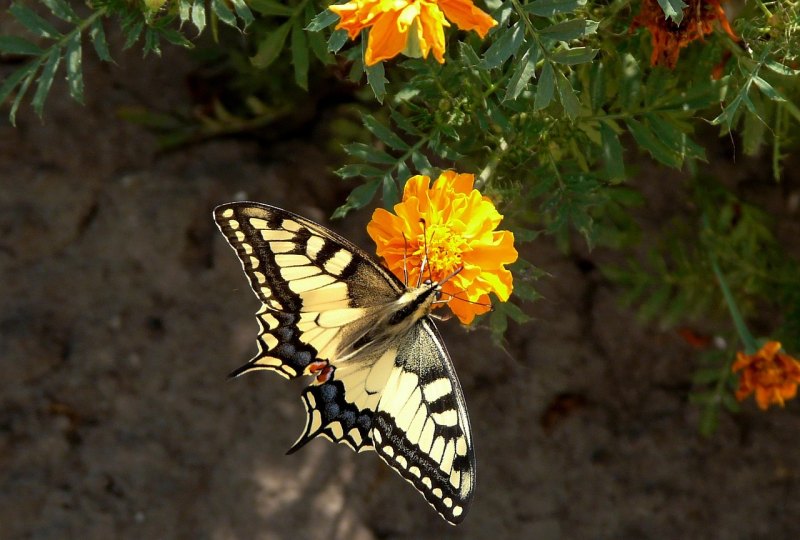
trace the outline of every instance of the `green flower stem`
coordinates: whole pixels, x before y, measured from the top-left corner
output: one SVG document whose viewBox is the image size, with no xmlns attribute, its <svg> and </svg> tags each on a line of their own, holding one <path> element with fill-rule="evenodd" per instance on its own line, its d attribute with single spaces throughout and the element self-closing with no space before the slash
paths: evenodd
<svg viewBox="0 0 800 540">
<path fill-rule="evenodd" d="M 729 310 L 735 327 L 744 345 L 746 354 L 754 354 L 758 349 L 756 342 L 746 325 L 742 316 L 724 277 L 717 263 L 716 258 L 712 255 L 710 258 L 711 265 L 721 289 Z"/>
</svg>

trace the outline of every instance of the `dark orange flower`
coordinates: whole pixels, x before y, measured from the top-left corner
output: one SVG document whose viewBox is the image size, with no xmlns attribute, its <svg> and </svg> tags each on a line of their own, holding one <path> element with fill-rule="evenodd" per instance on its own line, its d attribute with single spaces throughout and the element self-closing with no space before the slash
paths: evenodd
<svg viewBox="0 0 800 540">
<path fill-rule="evenodd" d="M 348 3 L 329 6 L 330 11 L 339 15 L 340 20 L 336 28 L 347 30 L 349 37 L 354 40 L 363 29 L 370 28 L 364 63 L 369 66 L 403 53 L 409 56 L 426 58 L 431 51 L 438 62 L 444 63 L 445 41 L 444 28 L 450 26 L 451 21 L 463 30 L 475 30 L 482 39 L 497 22 L 492 17 L 473 4 L 472 0 L 352 0 Z"/>
<path fill-rule="evenodd" d="M 512 274 L 505 266 L 517 260 L 513 232 L 495 230 L 503 217 L 490 200 L 473 187 L 474 175 L 446 171 L 431 185 L 430 178 L 422 175 L 412 177 L 406 183 L 402 201 L 394 206 L 394 214 L 382 209 L 376 209 L 366 230 L 377 245 L 377 255 L 383 258 L 387 266 L 398 278 L 403 279 L 404 265 L 408 270 L 408 282 L 415 285 L 419 279 L 421 266 L 427 250 L 427 265 L 423 279 L 431 272 L 433 280 L 440 281 L 462 268 L 459 273 L 443 284 L 444 299 L 450 298 L 448 305 L 462 323 L 469 324 L 477 314 L 484 313 L 490 310 L 489 293 L 494 292 L 503 302 L 508 299 L 512 291 Z"/>
<path fill-rule="evenodd" d="M 774 403 L 784 406 L 784 401 L 796 397 L 797 387 L 800 382 L 800 362 L 786 354 L 780 351 L 782 345 L 778 342 L 769 341 L 757 352 L 748 356 L 741 352 L 737 352 L 737 359 L 731 368 L 734 373 L 740 372 L 739 387 L 736 392 L 736 397 L 740 402 L 754 392 L 759 407 L 763 410 L 767 409 L 769 405 Z"/>
<path fill-rule="evenodd" d="M 639 27 L 645 27 L 650 31 L 653 50 L 651 56 L 651 65 L 663 65 L 672 69 L 676 65 L 681 49 L 711 33 L 715 20 L 733 40 L 740 41 L 731 27 L 719 0 L 687 0 L 688 5 L 683 12 L 683 18 L 680 25 L 675 24 L 671 19 L 666 17 L 657 0 L 643 0 L 639 14 L 634 19 L 631 26 L 631 32 Z"/>
</svg>

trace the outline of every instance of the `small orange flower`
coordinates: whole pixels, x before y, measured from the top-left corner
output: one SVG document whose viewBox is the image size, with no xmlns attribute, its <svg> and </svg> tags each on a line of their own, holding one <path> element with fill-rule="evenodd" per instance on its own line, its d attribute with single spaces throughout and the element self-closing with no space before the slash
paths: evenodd
<svg viewBox="0 0 800 540">
<path fill-rule="evenodd" d="M 736 392 L 736 397 L 740 402 L 754 392 L 757 403 L 762 410 L 766 410 L 770 404 L 776 403 L 784 407 L 784 401 L 795 397 L 797 392 L 797 386 L 800 381 L 800 362 L 784 353 L 780 352 L 781 346 L 780 342 L 768 341 L 756 354 L 748 355 L 741 352 L 737 352 L 737 359 L 731 368 L 734 373 L 741 372 L 739 387 Z"/>
<path fill-rule="evenodd" d="M 676 25 L 671 19 L 666 17 L 657 0 L 643 0 L 639 14 L 634 18 L 631 28 L 631 32 L 642 25 L 650 31 L 653 50 L 651 56 L 651 66 L 663 65 L 671 69 L 675 67 L 680 53 L 680 49 L 697 40 L 701 40 L 706 35 L 712 33 L 714 21 L 718 21 L 727 34 L 736 41 L 740 40 L 731 27 L 719 0 L 688 0 L 688 5 L 683 12 L 683 18 L 680 25 Z"/>
<path fill-rule="evenodd" d="M 474 30 L 483 38 L 490 29 L 497 24 L 489 15 L 475 6 L 471 0 L 353 0 L 348 3 L 328 6 L 330 10 L 341 17 L 336 29 L 346 29 L 351 40 L 355 39 L 362 30 L 371 27 L 364 63 L 369 66 L 403 53 L 409 56 L 426 58 L 431 50 L 438 62 L 443 63 L 445 47 L 444 27 L 450 26 L 450 20 L 463 30 Z"/>
<path fill-rule="evenodd" d="M 489 293 L 494 292 L 503 302 L 508 299 L 512 291 L 512 274 L 504 266 L 517 260 L 513 233 L 496 229 L 503 217 L 489 199 L 473 188 L 474 175 L 446 171 L 430 186 L 430 178 L 422 175 L 413 176 L 406 183 L 402 201 L 394 206 L 394 214 L 382 209 L 376 209 L 366 230 L 377 245 L 377 254 L 394 274 L 402 279 L 405 259 L 409 283 L 416 284 L 419 279 L 421 266 L 427 245 L 427 267 L 424 271 L 423 280 L 431 273 L 433 281 L 440 281 L 463 267 L 459 273 L 443 285 L 444 299 L 450 299 L 448 306 L 463 324 L 470 324 L 476 315 L 490 311 Z"/>
</svg>

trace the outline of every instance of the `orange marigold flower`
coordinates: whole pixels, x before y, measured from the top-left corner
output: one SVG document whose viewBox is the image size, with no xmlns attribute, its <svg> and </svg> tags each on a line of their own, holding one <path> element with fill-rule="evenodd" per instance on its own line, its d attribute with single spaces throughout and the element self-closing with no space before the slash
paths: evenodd
<svg viewBox="0 0 800 540">
<path fill-rule="evenodd" d="M 683 11 L 683 18 L 680 25 L 675 24 L 671 19 L 666 17 L 657 0 L 642 0 L 640 12 L 634 19 L 631 26 L 631 32 L 642 25 L 650 31 L 653 50 L 651 56 L 651 65 L 663 65 L 672 69 L 676 65 L 681 49 L 693 42 L 702 38 L 713 31 L 713 22 L 718 21 L 720 25 L 736 42 L 739 38 L 731 27 L 719 0 L 687 0 L 688 5 Z"/>
<path fill-rule="evenodd" d="M 483 38 L 490 29 L 498 23 L 489 15 L 475 6 L 471 0 L 353 0 L 348 3 L 328 6 L 330 10 L 341 17 L 336 29 L 345 29 L 351 39 L 355 39 L 362 30 L 371 27 L 365 58 L 366 65 L 370 66 L 395 56 L 401 52 L 409 56 L 426 58 L 431 50 L 438 62 L 443 63 L 445 47 L 444 27 L 450 26 L 450 20 L 463 30 L 474 30 Z"/>
<path fill-rule="evenodd" d="M 770 404 L 776 403 L 784 407 L 784 401 L 796 397 L 797 387 L 800 382 L 800 362 L 784 353 L 780 352 L 781 346 L 779 342 L 769 341 L 755 354 L 747 355 L 741 352 L 737 352 L 737 358 L 731 369 L 734 373 L 741 372 L 736 398 L 740 401 L 744 399 L 754 392 L 757 403 L 762 410 L 766 410 Z"/>
<path fill-rule="evenodd" d="M 433 281 L 440 281 L 463 267 L 457 275 L 443 284 L 444 299 L 450 299 L 448 306 L 463 324 L 470 324 L 476 315 L 490 311 L 489 293 L 494 292 L 503 302 L 508 299 L 512 291 L 512 274 L 504 266 L 517 260 L 513 232 L 496 229 L 503 217 L 489 199 L 473 188 L 474 175 L 445 171 L 431 185 L 429 176 L 417 175 L 406 182 L 402 201 L 394 206 L 394 214 L 382 209 L 376 209 L 366 230 L 377 245 L 377 254 L 395 275 L 403 279 L 404 261 L 409 274 L 408 283 L 416 284 L 420 277 L 420 270 L 427 246 L 427 267 L 424 271 L 423 280 L 431 273 Z"/>
</svg>

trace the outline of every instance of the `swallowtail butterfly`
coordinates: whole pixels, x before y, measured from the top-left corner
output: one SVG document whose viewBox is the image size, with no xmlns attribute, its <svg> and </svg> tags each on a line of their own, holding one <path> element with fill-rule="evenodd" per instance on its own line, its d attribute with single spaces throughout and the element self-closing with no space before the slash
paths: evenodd
<svg viewBox="0 0 800 540">
<path fill-rule="evenodd" d="M 440 299 L 441 283 L 427 282 L 415 287 L 404 284 L 352 243 L 322 226 L 290 212 L 259 203 L 237 202 L 221 205 L 214 210 L 215 221 L 239 257 L 253 290 L 263 305 L 256 315 L 259 325 L 258 354 L 230 376 L 261 369 L 271 370 L 285 377 L 315 376 L 314 382 L 301 393 L 308 417 L 304 431 L 288 453 L 294 452 L 318 435 L 345 444 L 356 451 L 372 450 L 416 488 L 443 518 L 454 525 L 464 520 L 475 486 L 475 461 L 465 401 L 453 364 L 429 315 L 435 301 Z"/>
</svg>

